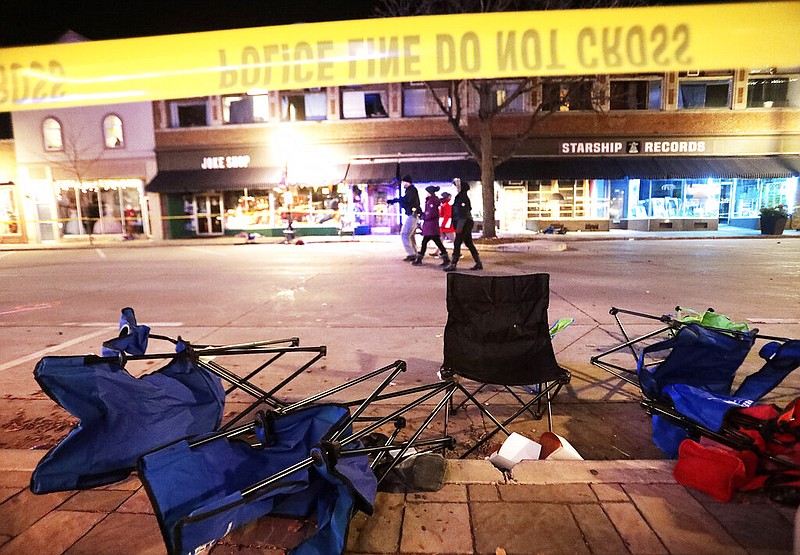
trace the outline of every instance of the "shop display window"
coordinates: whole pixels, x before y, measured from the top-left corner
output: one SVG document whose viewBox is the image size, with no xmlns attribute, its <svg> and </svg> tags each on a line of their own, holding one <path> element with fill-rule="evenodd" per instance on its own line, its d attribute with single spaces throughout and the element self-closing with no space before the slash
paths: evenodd
<svg viewBox="0 0 800 555">
<path fill-rule="evenodd" d="M 537 180 L 528 182 L 528 219 L 607 219 L 609 215 L 609 199 L 610 191 L 609 182 L 601 180 L 578 179 L 580 180 Z"/>
<path fill-rule="evenodd" d="M 635 202 L 629 201 L 627 217 L 631 219 L 651 218 L 656 219 L 689 218 L 719 218 L 721 181 L 715 179 L 693 180 L 683 180 L 679 179 L 663 180 L 646 180 L 630 179 L 628 189 L 628 199 L 639 199 Z"/>
<path fill-rule="evenodd" d="M 142 192 L 143 184 L 141 180 L 131 179 L 101 180 L 78 183 L 73 181 L 55 181 L 58 212 L 58 227 L 61 236 L 102 235 L 117 234 L 131 237 L 140 234 L 150 234 L 143 212 Z"/>
<path fill-rule="evenodd" d="M 11 185 L 9 186 L 0 186 L 0 235 L 17 235 L 21 233 L 19 222 L 19 209 L 18 200 L 15 187 Z"/>
<path fill-rule="evenodd" d="M 356 225 L 365 225 L 369 224 L 364 204 L 366 195 L 361 188 L 342 183 L 334 185 L 317 187 L 295 186 L 278 186 L 273 189 L 233 191 L 226 192 L 224 197 L 225 215 L 225 230 L 248 230 L 272 227 L 287 227 L 290 223 L 294 226 L 309 226 L 346 227 Z"/>
</svg>

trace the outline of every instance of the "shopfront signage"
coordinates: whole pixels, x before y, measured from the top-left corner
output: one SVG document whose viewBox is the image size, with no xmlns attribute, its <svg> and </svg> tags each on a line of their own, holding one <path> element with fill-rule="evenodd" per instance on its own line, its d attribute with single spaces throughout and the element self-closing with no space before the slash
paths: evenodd
<svg viewBox="0 0 800 555">
<path fill-rule="evenodd" d="M 791 67 L 800 65 L 796 23 L 800 20 L 800 1 L 699 4 L 695 5 L 454 14 L 315 23 L 113 40 L 0 49 L 0 112 L 240 93 L 255 88 L 282 90 L 362 84 L 421 81 L 608 74 L 710 70 L 722 68 Z"/>
<path fill-rule="evenodd" d="M 706 140 L 636 140 L 634 141 L 565 141 L 560 143 L 559 153 L 569 155 L 603 154 L 624 155 L 629 154 L 633 155 L 638 154 L 654 155 L 661 154 L 701 154 L 706 152 Z"/>
<path fill-rule="evenodd" d="M 248 155 L 230 155 L 228 156 L 212 156 L 203 158 L 201 164 L 201 169 L 206 170 L 226 169 L 245 168 L 249 168 L 251 157 Z"/>
</svg>

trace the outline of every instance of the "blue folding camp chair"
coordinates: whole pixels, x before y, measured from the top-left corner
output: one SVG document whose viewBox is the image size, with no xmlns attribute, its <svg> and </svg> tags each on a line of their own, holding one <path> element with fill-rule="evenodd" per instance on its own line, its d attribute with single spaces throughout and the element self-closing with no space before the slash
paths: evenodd
<svg viewBox="0 0 800 555">
<path fill-rule="evenodd" d="M 139 465 L 140 476 L 154 507 L 168 552 L 172 554 L 193 553 L 199 548 L 212 545 L 233 530 L 266 514 L 300 518 L 313 517 L 316 521 L 316 533 L 295 548 L 295 553 L 341 553 L 345 543 L 349 521 L 356 508 L 370 515 L 378 483 L 365 453 L 349 453 L 347 440 L 352 422 L 347 408 L 332 405 L 322 405 L 306 408 L 277 418 L 261 421 L 252 428 L 261 443 L 257 448 L 244 441 L 222 435 L 181 442 L 144 456 Z"/>
<path fill-rule="evenodd" d="M 612 348 L 592 357 L 590 363 L 630 384 L 638 386 L 638 369 L 640 365 L 650 365 L 659 364 L 661 360 L 647 358 L 640 362 L 640 357 L 643 348 L 667 337 L 672 337 L 685 325 L 695 323 L 711 328 L 722 330 L 747 331 L 748 327 L 745 323 L 734 322 L 710 308 L 700 314 L 693 310 L 677 306 L 674 313 L 657 316 L 652 314 L 615 307 L 611 308 L 609 312 L 614 318 L 624 341 Z M 658 323 L 657 327 L 634 337 L 626 326 L 641 323 Z M 630 356 L 628 365 L 618 358 L 621 353 Z"/>
<path fill-rule="evenodd" d="M 266 341 L 224 346 L 194 346 L 182 340 L 151 334 L 149 327 L 137 323 L 133 309 L 125 307 L 122 311 L 119 336 L 103 343 L 103 356 L 45 356 L 35 367 L 34 377 L 48 396 L 78 419 L 79 423 L 71 433 L 45 455 L 32 474 L 31 490 L 36 493 L 96 487 L 124 479 L 134 468 L 141 455 L 185 437 L 212 432 L 221 426 L 226 393 L 239 388 L 257 399 L 252 404 L 226 424 L 228 428 L 258 405 L 283 406 L 275 393 L 326 353 L 324 347 L 298 347 L 296 339 Z M 271 390 L 266 391 L 250 382 L 251 378 L 279 357 L 290 352 L 310 353 L 312 358 Z M 273 357 L 245 377 L 237 376 L 206 356 L 269 354 Z M 125 367 L 131 360 L 168 361 L 163 368 L 136 379 Z M 149 339 L 165 339 L 176 347 L 173 353 L 146 354 Z M 233 384 L 228 391 L 223 390 L 222 379 Z"/>
<path fill-rule="evenodd" d="M 733 409 L 752 406 L 782 382 L 784 378 L 800 365 L 800 341 L 759 335 L 757 330 L 743 331 L 723 330 L 692 323 L 682 326 L 673 337 L 644 348 L 639 359 L 638 378 L 643 396 L 642 405 L 652 417 L 653 441 L 668 457 L 677 458 L 679 445 L 685 439 L 704 436 L 739 450 L 755 449 L 752 439 L 738 432 L 738 425 L 730 426 L 727 417 Z M 736 390 L 731 390 L 737 372 L 757 339 L 765 337 L 771 339 L 758 351 L 765 364 L 758 371 L 747 376 Z M 657 364 L 649 366 L 644 364 L 645 358 L 655 353 L 669 353 Z"/>
<path fill-rule="evenodd" d="M 402 360 L 286 407 L 259 412 L 254 422 L 225 431 L 182 441 L 141 457 L 139 472 L 155 511 L 169 553 L 191 553 L 213 544 L 235 529 L 266 515 L 316 520 L 316 532 L 291 551 L 297 554 L 325 554 L 342 553 L 350 518 L 356 509 L 370 514 L 378 484 L 410 449 L 441 449 L 453 446 L 453 439 L 445 436 L 421 440 L 423 432 L 450 398 L 445 394 L 430 414 L 407 441 L 395 441 L 404 413 L 447 391 L 447 385 L 431 384 L 385 394 L 386 389 L 406 366 Z M 344 404 L 316 404 L 319 400 L 380 375 L 386 377 L 367 398 L 347 403 L 358 407 L 352 412 Z M 415 400 L 380 418 L 362 418 L 368 409 L 380 401 L 414 394 Z M 363 440 L 390 422 L 396 430 L 384 444 L 363 447 Z M 378 477 L 374 471 L 382 458 L 387 456 L 393 459 Z"/>
</svg>

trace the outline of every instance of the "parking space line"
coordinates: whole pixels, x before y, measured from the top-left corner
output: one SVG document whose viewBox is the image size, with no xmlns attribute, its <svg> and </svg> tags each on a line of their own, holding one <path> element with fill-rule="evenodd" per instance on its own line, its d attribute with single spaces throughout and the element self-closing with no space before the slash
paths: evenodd
<svg viewBox="0 0 800 555">
<path fill-rule="evenodd" d="M 109 329 L 115 329 L 117 326 L 108 326 L 107 328 L 95 331 L 90 333 L 51 347 L 30 354 L 2 364 L 0 364 L 0 372 L 21 364 L 35 360 L 53 352 L 59 351 L 101 335 L 109 334 Z"/>
</svg>

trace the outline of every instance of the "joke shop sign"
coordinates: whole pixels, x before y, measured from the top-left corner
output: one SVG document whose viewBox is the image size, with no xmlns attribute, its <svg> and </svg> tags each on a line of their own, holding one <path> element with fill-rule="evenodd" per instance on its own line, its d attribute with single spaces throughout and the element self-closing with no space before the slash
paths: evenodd
<svg viewBox="0 0 800 555">
<path fill-rule="evenodd" d="M 250 164 L 251 158 L 249 155 L 228 155 L 226 156 L 209 156 L 203 158 L 200 167 L 204 170 L 230 169 L 241 168 L 248 168 Z"/>
<path fill-rule="evenodd" d="M 614 155 L 637 154 L 657 155 L 662 154 L 701 154 L 707 151 L 706 140 L 644 140 L 622 141 L 561 141 L 559 148 L 559 153 L 565 155 L 610 154 Z"/>
</svg>

